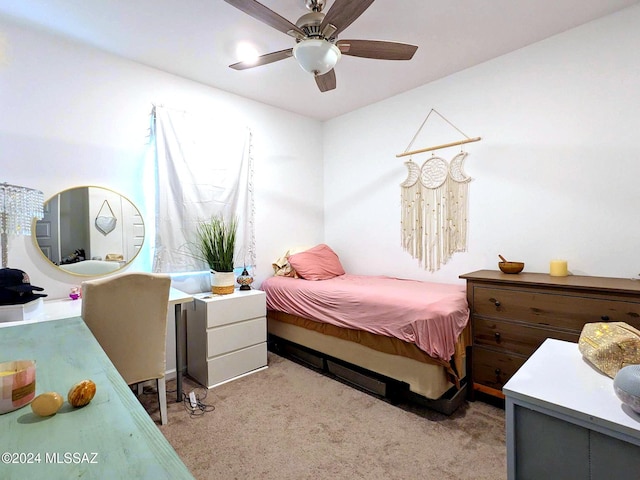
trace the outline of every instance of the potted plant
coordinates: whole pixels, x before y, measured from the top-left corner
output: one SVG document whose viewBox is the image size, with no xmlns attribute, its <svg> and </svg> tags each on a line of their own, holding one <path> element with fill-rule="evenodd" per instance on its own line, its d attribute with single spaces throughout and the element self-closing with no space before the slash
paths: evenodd
<svg viewBox="0 0 640 480">
<path fill-rule="evenodd" d="M 233 293 L 235 284 L 234 270 L 234 256 L 237 228 L 237 221 L 235 217 L 227 221 L 220 215 L 214 215 L 209 220 L 200 222 L 196 227 L 195 256 L 206 263 L 212 272 L 212 292 L 216 294 L 228 294 Z"/>
</svg>

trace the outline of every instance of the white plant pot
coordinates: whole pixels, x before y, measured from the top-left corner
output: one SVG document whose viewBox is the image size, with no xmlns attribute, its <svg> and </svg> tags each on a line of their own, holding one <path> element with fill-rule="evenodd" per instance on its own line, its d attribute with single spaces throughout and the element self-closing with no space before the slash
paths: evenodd
<svg viewBox="0 0 640 480">
<path fill-rule="evenodd" d="M 211 283 L 212 287 L 212 293 L 221 295 L 234 293 L 235 287 L 235 277 L 234 272 L 212 272 L 212 279 Z"/>
</svg>

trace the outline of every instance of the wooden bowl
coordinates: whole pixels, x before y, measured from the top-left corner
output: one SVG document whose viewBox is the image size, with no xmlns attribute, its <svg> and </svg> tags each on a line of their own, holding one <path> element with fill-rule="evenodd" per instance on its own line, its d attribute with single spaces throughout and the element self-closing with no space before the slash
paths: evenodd
<svg viewBox="0 0 640 480">
<path fill-rule="evenodd" d="M 524 267 L 524 262 L 514 262 L 508 261 L 506 262 L 498 262 L 499 269 L 504 273 L 511 274 L 516 274 L 522 271 Z"/>
</svg>

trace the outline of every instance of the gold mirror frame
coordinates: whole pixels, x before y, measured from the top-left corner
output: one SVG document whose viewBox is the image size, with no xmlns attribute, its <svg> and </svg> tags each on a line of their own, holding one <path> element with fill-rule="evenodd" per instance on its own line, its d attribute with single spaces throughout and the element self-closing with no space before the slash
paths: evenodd
<svg viewBox="0 0 640 480">
<path fill-rule="evenodd" d="M 91 185 L 70 188 L 57 193 L 44 202 L 45 217 L 41 220 L 34 220 L 32 227 L 33 243 L 43 259 L 63 273 L 85 277 L 96 277 L 108 275 L 121 270 L 131 263 L 138 255 L 144 243 L 146 232 L 144 221 L 137 206 L 128 198 L 113 190 L 103 187 Z M 113 223 L 116 227 L 106 230 L 102 227 L 107 223 Z M 78 261 L 80 250 L 84 250 L 85 256 L 83 261 Z"/>
</svg>

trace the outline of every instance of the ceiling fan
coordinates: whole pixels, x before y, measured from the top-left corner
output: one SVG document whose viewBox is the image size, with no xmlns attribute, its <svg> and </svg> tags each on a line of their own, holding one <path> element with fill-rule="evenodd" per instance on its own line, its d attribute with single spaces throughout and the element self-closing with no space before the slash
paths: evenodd
<svg viewBox="0 0 640 480">
<path fill-rule="evenodd" d="M 325 15 L 322 11 L 327 0 L 305 0 L 305 6 L 310 12 L 300 17 L 294 24 L 255 0 L 225 0 L 226 2 L 262 22 L 294 38 L 296 42 L 295 47 L 259 56 L 256 61 L 245 61 L 229 65 L 233 69 L 242 70 L 275 62 L 293 56 L 304 70 L 314 75 L 317 85 L 322 93 L 336 88 L 336 78 L 334 67 L 342 55 L 347 55 L 373 59 L 392 60 L 411 60 L 418 46 L 395 42 L 372 40 L 338 40 L 337 36 L 360 16 L 375 0 L 335 0 Z"/>
</svg>

